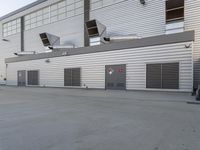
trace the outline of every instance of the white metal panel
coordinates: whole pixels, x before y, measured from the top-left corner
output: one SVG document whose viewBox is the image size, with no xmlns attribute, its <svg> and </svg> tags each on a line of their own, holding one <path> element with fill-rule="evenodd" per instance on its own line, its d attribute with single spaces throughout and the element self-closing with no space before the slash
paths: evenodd
<svg viewBox="0 0 200 150">
<path fill-rule="evenodd" d="M 5 84 L 4 79 L 5 77 L 6 79 L 6 65 L 4 61 L 5 61 L 5 58 L 14 57 L 14 52 L 16 52 L 20 51 L 21 44 L 20 39 L 20 33 L 16 33 L 18 34 L 15 34 L 11 36 L 6 37 L 5 39 L 9 40 L 7 41 L 2 41 L 3 37 L 2 38 L 2 34 L 0 34 L 0 53 L 1 51 L 0 56 L 0 84 Z M 1 24 L 0 27 L 1 29 Z"/>
<path fill-rule="evenodd" d="M 173 34 L 177 33 L 184 32 L 184 28 L 175 28 L 177 29 L 166 30 L 166 34 Z"/>
<path fill-rule="evenodd" d="M 40 80 L 41 86 L 64 87 L 64 68 L 72 68 L 81 67 L 82 81 L 82 87 L 84 84 L 90 88 L 105 88 L 105 65 L 126 64 L 127 66 L 127 89 L 132 90 L 146 90 L 146 64 L 149 63 L 180 62 L 180 91 L 191 91 L 193 86 L 192 81 L 193 81 L 192 64 L 192 48 L 185 48 L 185 44 L 192 44 L 188 42 L 189 43 L 184 43 L 165 45 L 156 46 L 139 48 L 97 53 L 79 55 L 59 57 L 50 59 L 50 63 L 46 63 L 45 59 L 29 61 L 12 63 L 9 64 L 7 69 L 8 85 L 16 85 L 17 76 L 16 74 L 17 70 L 40 70 Z"/>
<path fill-rule="evenodd" d="M 180 21 L 182 22 L 177 22 L 167 23 L 166 26 L 166 34 L 171 34 L 175 33 L 184 32 L 184 21 Z"/>
<path fill-rule="evenodd" d="M 118 3 L 107 6 L 100 9 L 96 9 L 91 11 L 90 19 L 96 19 L 106 26 L 107 28 L 108 34 L 112 35 L 116 35 L 137 34 L 138 36 L 145 37 L 153 36 L 158 35 L 165 34 L 165 1 L 160 0 L 148 1 L 147 1 L 145 5 L 140 4 L 140 0 L 125 0 L 121 1 Z"/>
<path fill-rule="evenodd" d="M 199 83 L 200 85 L 200 1 L 198 0 L 188 0 L 186 1 L 185 2 L 185 30 L 195 30 L 195 35 L 194 50 L 193 54 L 194 62 L 194 80 L 195 86 L 196 88 Z"/>
</svg>

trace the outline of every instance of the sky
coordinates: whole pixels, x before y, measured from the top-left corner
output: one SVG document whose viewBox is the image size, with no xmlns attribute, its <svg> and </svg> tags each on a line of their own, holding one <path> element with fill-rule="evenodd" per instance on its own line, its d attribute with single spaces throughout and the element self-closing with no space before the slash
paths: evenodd
<svg viewBox="0 0 200 150">
<path fill-rule="evenodd" d="M 24 6 L 33 2 L 37 0 L 0 0 L 0 17 L 5 15 Z"/>
</svg>

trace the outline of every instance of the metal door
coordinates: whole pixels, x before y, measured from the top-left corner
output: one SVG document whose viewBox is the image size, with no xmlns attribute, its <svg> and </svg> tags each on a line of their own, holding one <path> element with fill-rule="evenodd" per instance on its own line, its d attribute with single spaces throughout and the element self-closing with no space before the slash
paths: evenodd
<svg viewBox="0 0 200 150">
<path fill-rule="evenodd" d="M 25 70 L 22 70 L 18 71 L 17 75 L 18 77 L 18 86 L 26 86 L 26 71 Z"/>
<path fill-rule="evenodd" d="M 105 67 L 105 87 L 106 89 L 121 90 L 126 90 L 126 65 L 122 64 L 120 65 L 109 65 Z"/>
</svg>

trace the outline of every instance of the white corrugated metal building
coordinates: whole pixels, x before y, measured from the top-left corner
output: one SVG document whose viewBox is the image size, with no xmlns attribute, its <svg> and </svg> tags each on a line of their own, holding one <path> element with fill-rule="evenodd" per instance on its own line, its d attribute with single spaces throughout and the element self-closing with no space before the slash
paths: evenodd
<svg viewBox="0 0 200 150">
<path fill-rule="evenodd" d="M 53 0 L 40 0 L 3 17 L 0 20 L 0 27 L 2 31 L 0 45 L 1 45 L 0 68 L 0 83 L 9 85 L 28 86 L 65 87 L 111 89 L 142 90 L 183 91 L 191 92 L 200 82 L 200 25 L 200 1 L 169 0 L 168 2 L 159 0 L 151 1 L 146 0 L 144 5 L 141 0 Z M 41 33 L 53 35 L 59 39 L 61 45 L 56 45 L 54 50 L 50 51 L 44 46 L 46 38 L 43 38 L 43 43 L 40 37 Z M 134 35 L 137 39 L 119 40 L 120 37 L 126 38 L 126 35 Z M 95 39 L 100 40 L 93 45 L 89 42 Z M 76 48 L 64 48 L 69 45 L 74 45 Z M 102 32 L 98 24 L 103 26 L 102 34 L 97 32 Z M 105 37 L 111 41 L 106 41 Z M 18 55 L 14 57 L 14 52 Z M 118 40 L 115 41 L 116 36 Z M 102 45 L 95 45 L 100 43 Z"/>
</svg>

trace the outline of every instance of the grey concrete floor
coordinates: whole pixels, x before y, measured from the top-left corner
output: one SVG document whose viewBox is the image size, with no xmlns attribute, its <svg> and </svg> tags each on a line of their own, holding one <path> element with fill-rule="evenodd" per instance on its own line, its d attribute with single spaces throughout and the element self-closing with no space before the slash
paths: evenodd
<svg viewBox="0 0 200 150">
<path fill-rule="evenodd" d="M 189 95 L 191 94 L 183 93 L 147 92 L 104 91 L 86 90 L 59 89 L 46 88 L 28 88 L 0 87 L 0 150 L 200 150 L 200 105 L 190 105 L 185 101 L 195 99 Z"/>
</svg>

